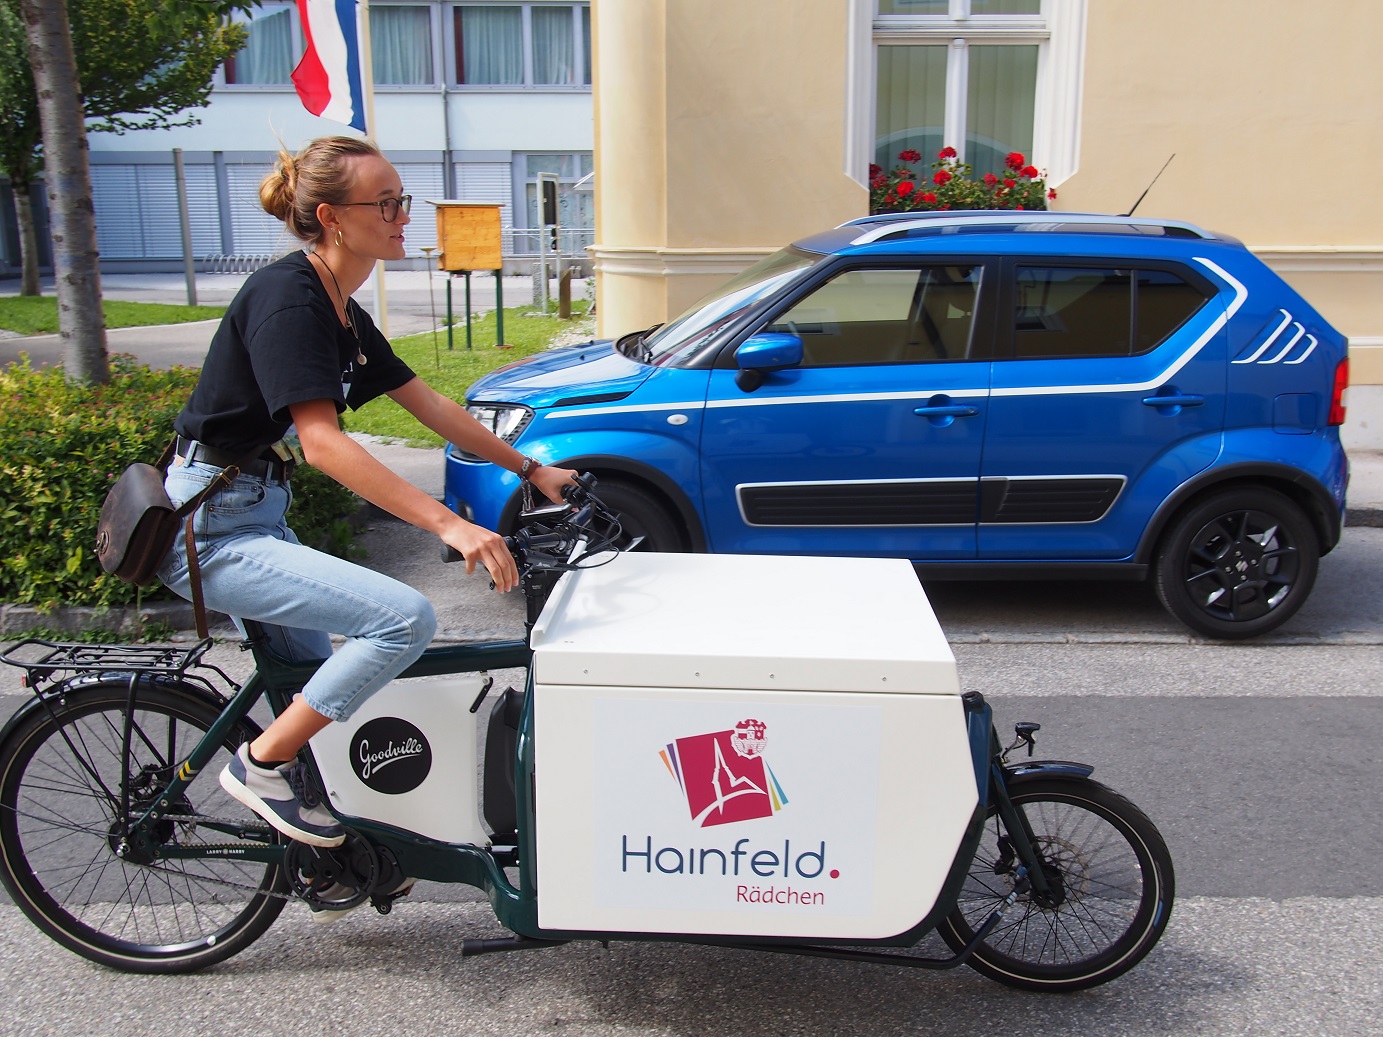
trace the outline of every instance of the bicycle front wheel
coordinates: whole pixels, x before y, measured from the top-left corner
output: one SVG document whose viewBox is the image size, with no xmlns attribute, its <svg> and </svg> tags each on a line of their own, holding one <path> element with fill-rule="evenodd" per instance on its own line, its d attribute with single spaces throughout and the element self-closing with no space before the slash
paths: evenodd
<svg viewBox="0 0 1383 1037">
<path fill-rule="evenodd" d="M 282 909 L 289 889 L 280 864 L 236 859 L 235 853 L 280 842 L 280 837 L 223 791 L 215 778 L 240 743 L 255 733 L 243 723 L 232 730 L 200 776 L 166 810 L 169 816 L 156 831 L 162 846 L 183 856 L 159 855 L 142 862 L 117 855 L 125 828 L 122 803 L 137 817 L 161 796 L 175 769 L 219 716 L 215 706 L 173 684 L 141 683 L 126 739 L 128 678 L 116 677 L 74 686 L 48 709 L 35 711 L 13 728 L 0 750 L 0 881 L 28 917 L 52 939 L 83 957 L 125 971 L 145 973 L 187 972 L 221 961 L 248 946 L 270 926 Z"/>
<path fill-rule="evenodd" d="M 1042 991 L 1072 991 L 1105 983 L 1131 968 L 1151 950 L 1166 927 L 1174 897 L 1174 872 L 1167 846 L 1151 821 L 1132 803 L 1097 782 L 1083 778 L 1039 777 L 1014 781 L 1009 787 L 1010 800 L 1026 817 L 1049 889 L 1044 895 L 1031 890 L 1021 895 L 967 962 L 978 972 L 1013 987 Z M 949 946 L 959 953 L 1012 890 L 1017 869 L 1023 864 L 993 805 L 959 902 L 938 929 Z"/>
</svg>

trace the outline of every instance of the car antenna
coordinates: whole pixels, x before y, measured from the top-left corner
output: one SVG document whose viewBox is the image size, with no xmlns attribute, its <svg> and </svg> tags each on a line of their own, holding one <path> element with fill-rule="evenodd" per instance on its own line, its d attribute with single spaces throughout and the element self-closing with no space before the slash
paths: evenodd
<svg viewBox="0 0 1383 1037">
<path fill-rule="evenodd" d="M 1127 213 L 1123 214 L 1124 217 L 1131 217 L 1138 206 L 1167 167 L 1175 156 L 1174 152 L 1150 183 Z"/>
</svg>

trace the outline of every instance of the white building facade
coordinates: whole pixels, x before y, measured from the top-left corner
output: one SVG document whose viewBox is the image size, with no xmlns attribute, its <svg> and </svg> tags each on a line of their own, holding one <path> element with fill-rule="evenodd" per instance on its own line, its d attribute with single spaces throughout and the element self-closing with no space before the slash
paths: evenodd
<svg viewBox="0 0 1383 1037">
<path fill-rule="evenodd" d="M 583 258 L 593 224 L 592 194 L 574 187 L 592 171 L 593 133 L 589 3 L 564 0 L 372 0 L 368 7 L 374 81 L 374 138 L 397 167 L 414 201 L 407 253 L 419 260 L 436 241 L 435 217 L 428 200 L 448 199 L 501 205 L 505 259 L 535 256 L 539 246 L 538 173 L 558 174 L 562 252 Z M 281 145 L 293 152 L 314 137 L 355 131 L 305 111 L 288 77 L 305 49 L 296 4 L 268 0 L 245 18 L 251 35 L 247 47 L 218 71 L 209 106 L 197 111 L 198 126 L 89 136 L 92 182 L 102 268 L 109 271 L 178 270 L 184 261 L 174 149 L 181 151 L 193 256 L 202 270 L 233 269 L 295 247 L 279 223 L 260 209 L 257 189 Z M 18 273 L 19 259 L 7 186 L 0 207 L 0 275 Z"/>
</svg>

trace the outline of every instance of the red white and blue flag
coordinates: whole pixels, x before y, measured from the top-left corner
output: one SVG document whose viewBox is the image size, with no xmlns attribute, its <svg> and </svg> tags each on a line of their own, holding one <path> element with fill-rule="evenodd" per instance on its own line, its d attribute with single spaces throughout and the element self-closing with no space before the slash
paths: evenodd
<svg viewBox="0 0 1383 1037">
<path fill-rule="evenodd" d="M 304 55 L 291 76 L 304 107 L 313 114 L 345 124 L 363 132 L 367 130 L 362 75 L 362 61 L 355 0 L 297 0 L 306 46 Z"/>
</svg>

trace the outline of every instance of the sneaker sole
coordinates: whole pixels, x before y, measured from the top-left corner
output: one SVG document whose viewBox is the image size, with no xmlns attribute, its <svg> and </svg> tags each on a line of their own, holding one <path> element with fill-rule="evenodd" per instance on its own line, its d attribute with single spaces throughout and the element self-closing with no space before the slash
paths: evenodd
<svg viewBox="0 0 1383 1037">
<path fill-rule="evenodd" d="M 267 803 L 240 782 L 226 769 L 219 774 L 220 784 L 226 792 L 288 838 L 311 845 L 326 848 L 338 847 L 345 842 L 345 834 L 333 837 L 322 836 L 296 827 L 285 821 L 270 808 Z"/>
</svg>

